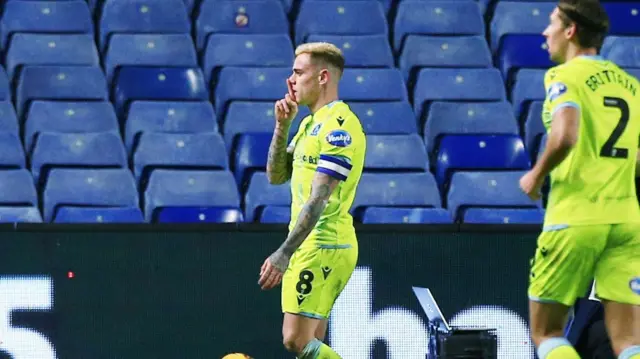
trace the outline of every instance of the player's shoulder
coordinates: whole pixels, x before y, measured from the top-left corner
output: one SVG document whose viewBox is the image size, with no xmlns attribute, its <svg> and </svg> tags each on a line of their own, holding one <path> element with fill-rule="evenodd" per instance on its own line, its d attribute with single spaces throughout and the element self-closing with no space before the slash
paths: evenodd
<svg viewBox="0 0 640 359">
<path fill-rule="evenodd" d="M 353 136 L 356 135 L 363 134 L 362 125 L 358 117 L 345 102 L 337 102 L 328 110 L 327 117 L 323 124 L 322 129 L 324 133 L 336 130 L 342 130 L 355 133 L 349 133 Z"/>
<path fill-rule="evenodd" d="M 570 62 L 562 64 L 550 68 L 546 71 L 545 76 L 545 85 L 549 85 L 555 82 L 572 82 L 575 78 L 575 73 L 577 64 L 573 64 Z"/>
</svg>

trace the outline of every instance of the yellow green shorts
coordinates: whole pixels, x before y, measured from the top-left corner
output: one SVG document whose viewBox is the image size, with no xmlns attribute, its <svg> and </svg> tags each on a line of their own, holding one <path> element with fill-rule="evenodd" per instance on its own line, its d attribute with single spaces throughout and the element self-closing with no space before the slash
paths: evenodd
<svg viewBox="0 0 640 359">
<path fill-rule="evenodd" d="M 283 276 L 281 305 L 283 313 L 291 313 L 319 319 L 327 319 L 336 300 L 346 285 L 356 267 L 358 252 L 357 241 L 352 241 L 356 243 L 344 248 L 299 248 L 292 257 L 288 268 Z"/>
<path fill-rule="evenodd" d="M 558 226 L 546 230 L 539 236 L 536 252 L 531 261 L 530 283 L 528 293 L 531 300 L 542 302 L 553 302 L 573 306 L 577 298 L 585 296 L 592 280 L 596 281 L 596 296 L 601 299 L 640 306 L 640 223 L 623 224 L 570 226 Z"/>
</svg>

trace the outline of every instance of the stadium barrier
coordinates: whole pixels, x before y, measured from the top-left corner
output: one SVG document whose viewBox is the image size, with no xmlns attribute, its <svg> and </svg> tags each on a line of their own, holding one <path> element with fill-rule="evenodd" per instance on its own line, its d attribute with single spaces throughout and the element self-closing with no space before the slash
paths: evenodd
<svg viewBox="0 0 640 359">
<path fill-rule="evenodd" d="M 214 359 L 232 352 L 246 353 L 256 358 L 290 358 L 281 345 L 280 288 L 265 292 L 256 285 L 263 260 L 286 238 L 285 226 L 251 224 L 204 226 L 168 225 L 27 225 L 5 226 L 0 243 L 0 334 L 0 352 L 12 358 L 68 359 L 83 358 L 153 359 L 165 358 Z M 499 358 L 533 358 L 527 323 L 527 294 L 529 260 L 534 251 L 539 226 L 479 226 L 367 225 L 358 227 L 359 245 L 358 266 L 349 284 L 336 304 L 330 320 L 328 338 L 331 345 L 346 358 L 380 358 L 425 359 L 428 343 L 426 318 L 411 290 L 412 286 L 429 287 L 452 325 L 483 325 L 497 328 Z"/>
</svg>

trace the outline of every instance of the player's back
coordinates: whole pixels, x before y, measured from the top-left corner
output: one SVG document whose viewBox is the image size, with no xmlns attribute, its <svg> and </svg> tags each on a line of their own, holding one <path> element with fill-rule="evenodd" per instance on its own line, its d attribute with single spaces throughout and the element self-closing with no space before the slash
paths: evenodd
<svg viewBox="0 0 640 359">
<path fill-rule="evenodd" d="M 637 154 L 640 136 L 640 85 L 637 80 L 613 63 L 596 56 L 582 56 L 549 70 L 544 78 L 547 91 L 543 114 L 543 121 L 549 132 L 554 112 L 563 107 L 577 107 L 580 111 L 579 137 L 569 156 L 551 172 L 551 189 L 545 225 L 568 225 L 640 222 L 640 210 L 637 203 L 634 180 Z"/>
</svg>

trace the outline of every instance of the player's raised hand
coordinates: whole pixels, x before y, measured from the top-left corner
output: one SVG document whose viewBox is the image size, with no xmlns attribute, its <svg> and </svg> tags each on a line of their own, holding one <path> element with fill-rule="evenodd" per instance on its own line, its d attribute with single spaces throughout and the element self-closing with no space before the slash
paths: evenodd
<svg viewBox="0 0 640 359">
<path fill-rule="evenodd" d="M 290 124 L 298 113 L 298 106 L 296 97 L 291 83 L 289 79 L 286 80 L 288 89 L 288 93 L 283 97 L 285 98 L 279 100 L 275 103 L 274 110 L 276 121 L 282 124 Z"/>
</svg>

